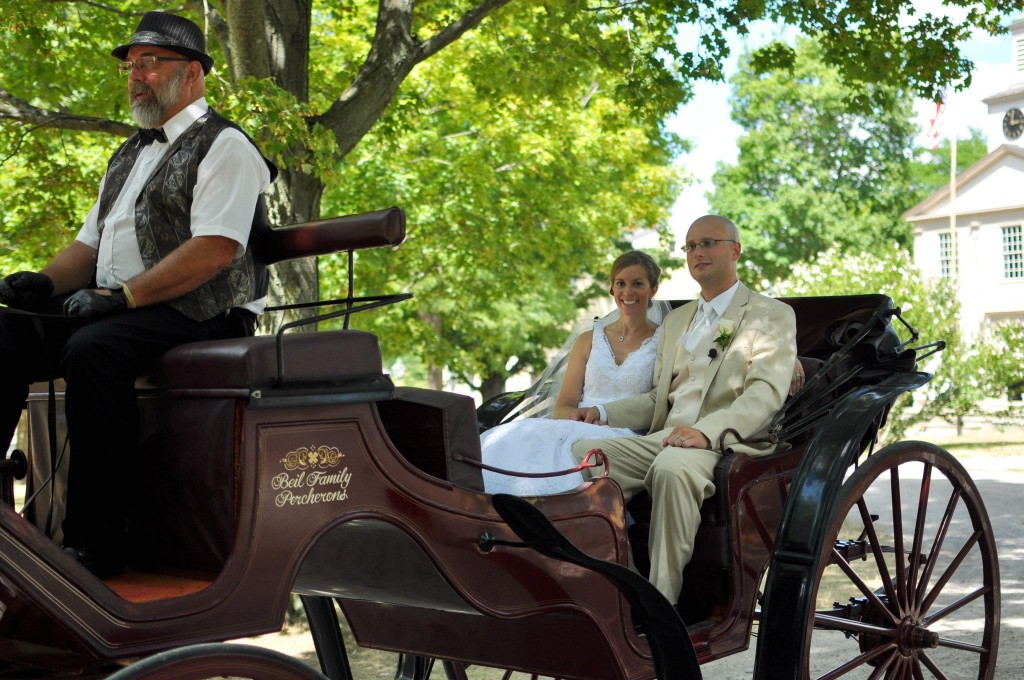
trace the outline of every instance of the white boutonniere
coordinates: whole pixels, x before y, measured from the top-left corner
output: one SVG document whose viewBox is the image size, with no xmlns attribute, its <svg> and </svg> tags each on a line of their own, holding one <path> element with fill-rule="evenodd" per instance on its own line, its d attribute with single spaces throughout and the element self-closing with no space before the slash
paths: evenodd
<svg viewBox="0 0 1024 680">
<path fill-rule="evenodd" d="M 718 334 L 714 339 L 713 344 L 718 345 L 722 350 L 726 349 L 732 340 L 735 333 L 735 325 L 733 321 L 726 319 L 720 319 L 718 322 Z"/>
</svg>

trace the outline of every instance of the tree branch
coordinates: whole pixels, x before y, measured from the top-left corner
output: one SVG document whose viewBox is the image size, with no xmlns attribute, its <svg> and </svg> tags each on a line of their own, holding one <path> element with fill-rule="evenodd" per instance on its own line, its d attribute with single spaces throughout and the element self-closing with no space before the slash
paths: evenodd
<svg viewBox="0 0 1024 680">
<path fill-rule="evenodd" d="M 4 88 L 0 87 L 0 118 L 8 119 L 42 128 L 53 128 L 91 132 L 98 132 L 126 137 L 130 136 L 136 130 L 133 126 L 107 119 L 74 115 L 38 108 L 15 96 Z"/>
<path fill-rule="evenodd" d="M 379 0 L 376 29 L 369 54 L 352 83 L 321 117 L 315 120 L 334 132 L 341 155 L 347 154 L 371 128 L 390 102 L 404 79 L 417 64 L 453 42 L 468 31 L 476 27 L 489 14 L 512 0 L 484 0 L 433 36 L 420 43 L 412 33 L 415 0 Z"/>
<path fill-rule="evenodd" d="M 465 33 L 474 28 L 487 16 L 495 10 L 509 3 L 512 0 L 484 0 L 475 7 L 466 12 L 463 16 L 450 24 L 433 36 L 422 42 L 417 49 L 416 62 L 422 61 L 451 44 Z"/>
</svg>

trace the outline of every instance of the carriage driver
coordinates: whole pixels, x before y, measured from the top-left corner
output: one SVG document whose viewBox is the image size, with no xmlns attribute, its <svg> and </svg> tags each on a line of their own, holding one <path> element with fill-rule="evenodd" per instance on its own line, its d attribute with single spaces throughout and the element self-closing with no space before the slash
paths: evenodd
<svg viewBox="0 0 1024 680">
<path fill-rule="evenodd" d="M 738 228 L 728 219 L 711 215 L 699 218 L 689 227 L 684 248 L 690 274 L 701 287 L 700 299 L 676 309 L 665 318 L 655 363 L 653 388 L 648 393 L 592 407 L 583 416 L 587 422 L 605 421 L 612 426 L 648 431 L 645 437 L 577 441 L 572 454 L 580 461 L 591 448 L 601 448 L 610 460 L 609 475 L 619 483 L 627 500 L 645 488 L 653 500 L 650 534 L 651 581 L 672 604 L 678 602 L 684 569 L 692 554 L 702 502 L 714 493 L 713 470 L 721 456 L 720 437 L 730 427 L 747 439 L 763 432 L 788 395 L 792 382 L 802 382 L 802 370 L 796 362 L 795 315 L 788 305 L 751 291 L 737 279 L 737 265 L 741 250 Z M 767 453 L 734 443 L 735 437 L 725 443 L 732 449 L 753 455 Z"/>
<path fill-rule="evenodd" d="M 207 106 L 204 79 L 213 65 L 198 25 L 174 14 L 155 11 L 145 13 L 129 42 L 111 51 L 126 82 L 132 116 L 140 128 L 111 156 L 95 202 L 76 238 L 39 272 L 16 272 L 0 280 L 0 301 L 9 307 L 41 313 L 39 317 L 9 312 L 0 313 L 0 445 L 11 440 L 31 383 L 60 376 L 66 379 L 66 409 L 71 453 L 63 537 L 64 551 L 101 578 L 124 570 L 126 524 L 139 426 L 133 380 L 169 348 L 188 342 L 253 335 L 256 316 L 265 306 L 265 292 L 247 244 L 261 198 L 277 171 L 242 130 Z"/>
</svg>

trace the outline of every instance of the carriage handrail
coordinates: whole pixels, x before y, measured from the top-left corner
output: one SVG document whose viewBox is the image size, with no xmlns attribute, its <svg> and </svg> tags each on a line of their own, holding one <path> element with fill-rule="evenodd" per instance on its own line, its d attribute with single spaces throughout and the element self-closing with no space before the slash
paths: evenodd
<svg viewBox="0 0 1024 680">
<path fill-rule="evenodd" d="M 283 334 L 287 330 L 343 317 L 345 330 L 349 328 L 349 320 L 352 314 L 396 303 L 411 298 L 411 293 L 364 296 L 354 296 L 354 250 L 400 245 L 406 237 L 406 221 L 404 211 L 396 206 L 386 209 L 313 221 L 271 229 L 262 233 L 261 239 L 257 246 L 262 262 L 268 265 L 299 258 L 312 257 L 346 251 L 348 255 L 348 294 L 345 298 L 284 304 L 266 307 L 265 312 L 275 312 L 324 307 L 342 304 L 345 308 L 337 311 L 314 314 L 283 324 L 276 332 L 277 360 L 277 379 L 275 385 L 279 387 L 285 383 Z"/>
<path fill-rule="evenodd" d="M 348 319 L 352 314 L 396 303 L 413 297 L 413 293 L 400 293 L 396 294 L 369 296 L 349 297 L 338 300 L 321 301 L 312 303 L 299 303 L 274 309 L 323 306 L 346 303 L 346 309 L 328 313 L 314 315 L 283 324 L 276 333 L 277 363 L 277 379 L 275 383 L 275 387 L 282 387 L 285 381 L 284 368 L 284 349 L 283 338 L 286 330 L 344 316 L 346 329 L 348 325 Z M 352 302 L 365 302 L 365 304 L 353 307 Z"/>
</svg>

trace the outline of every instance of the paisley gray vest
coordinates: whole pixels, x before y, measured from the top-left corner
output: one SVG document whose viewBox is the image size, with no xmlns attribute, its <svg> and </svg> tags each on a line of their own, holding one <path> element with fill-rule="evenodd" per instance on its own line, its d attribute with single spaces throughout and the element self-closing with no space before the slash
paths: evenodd
<svg viewBox="0 0 1024 680">
<path fill-rule="evenodd" d="M 138 244 L 144 266 L 149 269 L 192 236 L 190 226 L 190 213 L 199 165 L 208 152 L 217 135 L 227 127 L 240 128 L 210 109 L 175 140 L 147 181 L 135 204 L 135 225 Z M 235 260 L 211 279 L 194 290 L 165 303 L 195 321 L 204 321 L 261 297 L 258 267 L 253 262 L 253 248 L 247 247 L 244 256 Z M 99 198 L 98 229 L 102 233 L 109 210 L 120 193 L 142 148 L 138 143 L 138 135 L 134 135 L 121 145 L 109 161 L 104 186 Z M 274 179 L 277 167 L 264 158 Z M 256 209 L 266 209 L 262 199 Z M 258 213 L 254 218 L 254 230 L 259 220 Z M 250 243 L 257 234 L 250 233 Z"/>
</svg>

